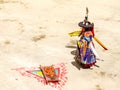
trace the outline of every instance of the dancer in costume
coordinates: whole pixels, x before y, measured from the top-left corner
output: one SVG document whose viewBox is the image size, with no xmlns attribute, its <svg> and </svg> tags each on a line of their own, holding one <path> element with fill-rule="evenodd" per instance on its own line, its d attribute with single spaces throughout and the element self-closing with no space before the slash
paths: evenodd
<svg viewBox="0 0 120 90">
<path fill-rule="evenodd" d="M 97 53 L 94 46 L 93 39 L 106 50 L 108 50 L 102 42 L 96 37 L 95 38 L 94 29 L 94 24 L 88 21 L 88 8 L 86 8 L 86 14 L 85 19 L 84 21 L 79 23 L 78 25 L 83 28 L 81 29 L 83 30 L 75 31 L 68 34 L 71 36 L 79 36 L 80 38 L 80 39 L 77 43 L 77 53 L 76 58 L 77 62 L 80 62 L 83 67 L 86 68 L 90 68 L 90 67 L 95 65 L 96 61 L 96 58 L 100 60 L 102 60 Z"/>
<path fill-rule="evenodd" d="M 92 49 L 94 48 L 94 44 L 92 40 L 94 35 L 94 29 L 93 31 L 94 25 L 94 24 L 86 20 L 84 20 L 84 21 L 79 23 L 78 25 L 83 28 L 82 29 L 82 30 L 79 36 L 80 36 L 80 39 L 77 43 L 77 47 L 78 53 L 80 60 L 81 65 L 85 68 L 89 68 L 94 65 L 95 65 L 96 61 L 96 56 L 93 51 Z"/>
<path fill-rule="evenodd" d="M 86 8 L 86 13 L 85 20 L 84 21 L 79 23 L 78 25 L 83 28 L 82 29 L 82 30 L 79 36 L 80 36 L 80 40 L 77 42 L 77 46 L 78 54 L 80 58 L 80 62 L 83 67 L 85 68 L 89 68 L 94 65 L 95 65 L 96 61 L 96 56 L 94 50 L 95 52 L 95 49 L 94 44 L 92 40 L 94 36 L 94 24 L 88 21 L 88 8 Z"/>
</svg>

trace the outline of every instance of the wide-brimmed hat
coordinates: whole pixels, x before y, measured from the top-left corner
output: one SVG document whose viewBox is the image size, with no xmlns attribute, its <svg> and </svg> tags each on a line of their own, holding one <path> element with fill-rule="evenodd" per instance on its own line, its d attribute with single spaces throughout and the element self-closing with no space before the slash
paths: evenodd
<svg viewBox="0 0 120 90">
<path fill-rule="evenodd" d="M 80 22 L 79 21 L 78 26 L 82 27 L 86 29 L 89 29 L 87 28 L 92 29 L 94 27 L 94 23 L 92 23 L 86 20 L 82 21 L 84 22 Z"/>
</svg>

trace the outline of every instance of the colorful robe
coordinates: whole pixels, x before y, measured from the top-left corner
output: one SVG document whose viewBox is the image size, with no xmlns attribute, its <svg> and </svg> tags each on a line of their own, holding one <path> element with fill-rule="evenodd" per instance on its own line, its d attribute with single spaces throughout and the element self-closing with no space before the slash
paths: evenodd
<svg viewBox="0 0 120 90">
<path fill-rule="evenodd" d="M 83 67 L 87 68 L 85 67 L 90 67 L 94 65 L 96 62 L 96 57 L 93 51 L 91 46 L 95 47 L 94 46 L 94 45 L 92 41 L 92 36 L 87 37 L 83 36 L 78 42 L 78 49 L 80 57 L 80 60 L 82 61 L 80 61 L 83 66 Z"/>
</svg>

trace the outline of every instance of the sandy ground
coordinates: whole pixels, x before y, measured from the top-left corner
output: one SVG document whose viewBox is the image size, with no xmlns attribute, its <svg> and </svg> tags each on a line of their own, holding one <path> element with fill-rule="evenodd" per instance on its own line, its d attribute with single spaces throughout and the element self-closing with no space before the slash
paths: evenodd
<svg viewBox="0 0 120 90">
<path fill-rule="evenodd" d="M 119 29 L 120 27 L 120 0 L 61 0 L 5 0 L 0 0 L 0 90 L 57 90 L 49 86 L 45 86 L 38 82 L 34 79 L 21 76 L 18 72 L 11 70 L 12 68 L 23 67 L 27 67 L 43 65 L 47 65 L 59 63 L 63 62 L 67 63 L 67 69 L 68 73 L 67 74 L 68 80 L 66 84 L 63 88 L 63 90 L 120 90 L 120 37 L 119 39 L 120 33 Z M 75 46 L 75 42 L 80 38 L 76 37 L 68 37 L 68 33 L 76 30 L 80 30 L 80 27 L 77 26 L 78 22 L 83 20 L 85 15 L 85 11 L 86 5 L 89 9 L 89 20 L 95 22 L 95 32 L 97 37 L 110 49 L 106 51 L 95 42 L 96 49 L 99 54 L 104 61 L 97 61 L 97 65 L 100 67 L 93 67 L 93 69 L 85 69 L 79 68 L 75 62 L 73 53 L 76 49 L 71 46 Z M 66 47 L 67 45 L 72 47 Z"/>
</svg>

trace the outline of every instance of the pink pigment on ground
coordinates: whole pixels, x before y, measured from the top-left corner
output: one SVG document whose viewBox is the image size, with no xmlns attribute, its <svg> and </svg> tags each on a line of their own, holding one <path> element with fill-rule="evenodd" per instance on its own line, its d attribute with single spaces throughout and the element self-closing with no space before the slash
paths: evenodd
<svg viewBox="0 0 120 90">
<path fill-rule="evenodd" d="M 16 70 L 17 71 L 23 76 L 25 76 L 37 79 L 38 81 L 39 82 L 40 82 L 45 85 L 49 85 L 54 88 L 59 88 L 57 89 L 62 90 L 63 85 L 64 86 L 68 79 L 66 75 L 67 73 L 66 67 L 66 63 L 62 63 L 53 65 L 55 68 L 59 68 L 60 69 L 59 78 L 59 82 L 53 82 L 55 83 L 52 82 L 46 83 L 46 80 L 43 78 L 38 76 L 31 73 L 31 71 L 35 70 L 39 70 L 39 67 L 35 67 L 27 68 L 24 67 L 12 69 L 12 70 Z"/>
</svg>

